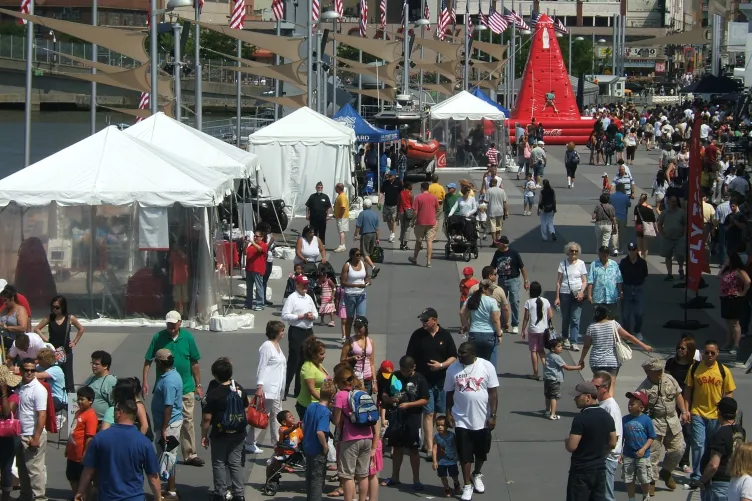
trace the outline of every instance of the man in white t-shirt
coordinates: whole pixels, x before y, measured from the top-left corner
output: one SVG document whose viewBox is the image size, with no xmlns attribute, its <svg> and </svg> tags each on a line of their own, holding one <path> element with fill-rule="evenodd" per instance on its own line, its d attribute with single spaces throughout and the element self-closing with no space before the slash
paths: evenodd
<svg viewBox="0 0 752 501">
<path fill-rule="evenodd" d="M 12 363 L 17 357 L 22 360 L 28 358 L 36 360 L 38 351 L 46 347 L 51 347 L 54 352 L 54 347 L 45 342 L 38 334 L 31 332 L 18 334 L 8 354 L 9 363 Z"/>
<path fill-rule="evenodd" d="M 613 397 L 609 394 L 612 382 L 612 376 L 608 372 L 601 371 L 594 373 L 592 383 L 597 387 L 599 405 L 610 414 L 614 421 L 617 438 L 616 445 L 606 458 L 606 501 L 615 501 L 614 484 L 614 479 L 619 460 L 622 450 L 622 439 L 623 435 L 622 416 L 619 405 Z"/>
<path fill-rule="evenodd" d="M 446 407 L 448 424 L 455 429 L 455 440 L 458 458 L 462 468 L 464 483 L 461 500 L 470 501 L 474 492 L 483 493 L 485 489 L 482 479 L 481 468 L 487 458 L 491 443 L 491 432 L 495 428 L 498 399 L 497 388 L 499 384 L 495 368 L 490 362 L 476 356 L 475 344 L 471 342 L 463 342 L 457 350 L 457 360 L 447 369 L 444 387 L 446 394 Z M 471 474 L 471 466 L 474 462 L 474 468 Z"/>
</svg>

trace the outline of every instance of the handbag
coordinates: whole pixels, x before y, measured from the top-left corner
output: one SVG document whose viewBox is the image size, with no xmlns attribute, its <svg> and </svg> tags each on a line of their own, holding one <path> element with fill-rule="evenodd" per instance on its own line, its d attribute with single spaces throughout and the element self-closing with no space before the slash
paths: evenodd
<svg viewBox="0 0 752 501">
<path fill-rule="evenodd" d="M 257 429 L 267 429 L 269 422 L 269 417 L 264 405 L 264 398 L 260 399 L 256 396 L 254 396 L 251 401 L 251 402 L 246 411 L 248 424 Z"/>
<path fill-rule="evenodd" d="M 616 322 L 612 320 L 612 327 L 614 338 L 614 349 L 616 358 L 620 365 L 627 361 L 632 359 L 633 353 L 631 347 L 624 342 L 619 335 L 616 326 Z"/>
<path fill-rule="evenodd" d="M 570 291 L 569 293 L 573 301 L 575 301 L 580 302 L 584 300 L 584 294 L 582 300 L 578 299 L 578 292 L 581 292 L 579 291 L 571 291 L 571 286 L 570 287 Z M 569 282 L 567 265 L 567 261 L 566 258 L 563 262 L 562 261 L 565 272 L 566 278 L 568 285 L 571 285 Z"/>
<path fill-rule="evenodd" d="M 371 252 L 370 255 L 372 262 L 380 264 L 384 262 L 384 252 L 382 247 L 377 245 L 376 245 Z"/>
<path fill-rule="evenodd" d="M 8 419 L 0 420 L 0 438 L 7 438 L 20 436 L 21 430 L 20 421 L 16 419 L 12 416 Z"/>
<path fill-rule="evenodd" d="M 57 364 L 62 365 L 67 361 L 67 351 L 69 347 L 70 341 L 70 329 L 71 331 L 70 317 L 66 316 L 66 322 L 67 326 L 66 333 L 63 345 L 59 347 L 55 348 L 55 357 Z"/>
<path fill-rule="evenodd" d="M 636 226 L 635 231 L 642 231 L 644 236 L 655 237 L 656 233 L 655 224 L 653 223 L 645 223 L 640 212 L 638 207 L 637 213 L 640 221 L 639 225 L 641 226 L 641 230 L 638 230 Z"/>
<path fill-rule="evenodd" d="M 412 208 L 406 208 L 404 212 L 404 216 L 407 221 L 412 221 L 415 217 L 415 210 Z"/>
</svg>

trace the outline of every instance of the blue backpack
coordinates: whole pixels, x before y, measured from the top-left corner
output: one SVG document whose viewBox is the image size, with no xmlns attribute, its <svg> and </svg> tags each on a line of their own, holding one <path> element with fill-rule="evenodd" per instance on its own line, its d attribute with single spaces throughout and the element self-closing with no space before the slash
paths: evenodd
<svg viewBox="0 0 752 501">
<path fill-rule="evenodd" d="M 348 400 L 350 409 L 350 420 L 352 424 L 360 426 L 373 426 L 379 421 L 379 414 L 378 409 L 371 395 L 362 390 L 354 390 L 349 392 Z"/>
<path fill-rule="evenodd" d="M 221 420 L 217 425 L 218 430 L 224 433 L 229 434 L 242 432 L 246 429 L 248 422 L 244 402 L 241 396 L 242 393 L 233 380 L 231 382 L 225 404 L 225 410 Z"/>
</svg>

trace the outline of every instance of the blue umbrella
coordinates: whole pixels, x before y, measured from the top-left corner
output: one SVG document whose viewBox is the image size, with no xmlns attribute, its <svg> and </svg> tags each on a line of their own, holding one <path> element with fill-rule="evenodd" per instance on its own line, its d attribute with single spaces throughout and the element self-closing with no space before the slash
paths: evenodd
<svg viewBox="0 0 752 501">
<path fill-rule="evenodd" d="M 509 118 L 509 110 L 494 101 L 479 88 L 481 87 L 475 87 L 472 93 L 473 95 L 494 106 L 502 112 L 504 113 L 507 118 Z"/>
<path fill-rule="evenodd" d="M 399 131 L 383 129 L 376 127 L 365 120 L 358 114 L 350 104 L 345 104 L 333 117 L 334 120 L 354 130 L 358 142 L 363 143 L 377 143 L 395 141 L 399 140 Z"/>
</svg>

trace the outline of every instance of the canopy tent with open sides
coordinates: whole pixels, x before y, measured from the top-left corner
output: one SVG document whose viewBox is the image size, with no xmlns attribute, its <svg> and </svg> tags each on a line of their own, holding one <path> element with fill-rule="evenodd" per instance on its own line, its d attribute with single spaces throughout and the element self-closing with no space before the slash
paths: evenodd
<svg viewBox="0 0 752 501">
<path fill-rule="evenodd" d="M 383 129 L 376 127 L 368 122 L 359 115 L 349 103 L 339 109 L 337 113 L 333 116 L 333 120 L 354 130 L 357 142 L 362 143 L 377 143 L 395 141 L 399 139 L 399 131 Z"/>
<path fill-rule="evenodd" d="M 463 91 L 432 107 L 430 111 L 431 118 L 435 120 L 444 120 L 448 119 L 461 120 L 479 120 L 483 119 L 503 121 L 507 116 L 495 106 L 479 98 L 468 92 L 463 90 Z"/>
<path fill-rule="evenodd" d="M 282 198 L 291 211 L 293 217 L 305 215 L 304 203 L 308 196 L 315 192 L 316 182 L 321 181 L 324 185 L 324 190 L 333 200 L 335 184 L 343 183 L 347 191 L 353 189 L 352 176 L 353 155 L 356 138 L 354 130 L 312 110 L 306 106 L 250 135 L 248 150 L 264 159 L 264 184 L 262 188 L 266 195 L 276 198 Z"/>
<path fill-rule="evenodd" d="M 65 294 L 70 310 L 84 318 L 163 317 L 167 311 L 177 307 L 185 315 L 206 320 L 218 306 L 218 290 L 211 241 L 212 231 L 217 228 L 216 212 L 208 209 L 219 204 L 232 187 L 232 179 L 186 158 L 174 157 L 164 150 L 153 147 L 111 126 L 0 181 L 0 230 L 4 236 L 0 248 L 0 276 L 14 277 L 14 283 L 36 308 L 46 308 L 54 294 Z"/>
<path fill-rule="evenodd" d="M 500 111 L 506 116 L 509 116 L 509 110 L 504 107 L 498 103 L 494 102 L 480 87 L 474 87 L 472 94 L 476 97 L 490 104 L 495 107 Z"/>
</svg>

